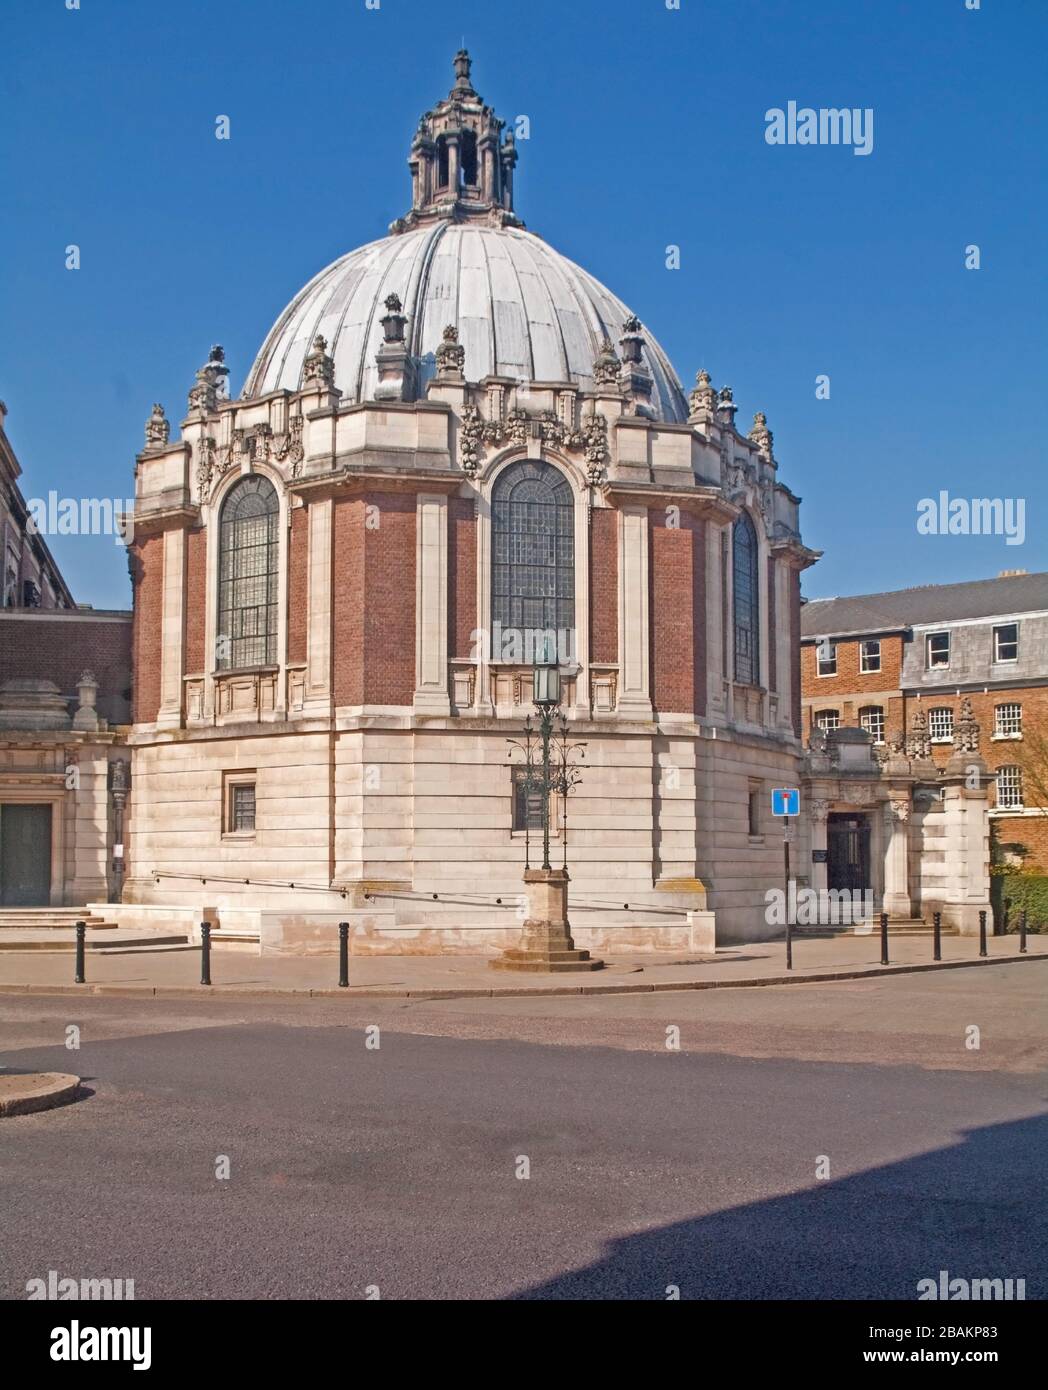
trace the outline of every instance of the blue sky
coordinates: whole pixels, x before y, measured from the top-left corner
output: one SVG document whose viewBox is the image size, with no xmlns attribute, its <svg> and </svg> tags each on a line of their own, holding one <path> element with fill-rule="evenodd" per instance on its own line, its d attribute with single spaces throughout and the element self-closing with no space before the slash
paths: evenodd
<svg viewBox="0 0 1048 1390">
<path fill-rule="evenodd" d="M 734 388 L 744 433 L 756 409 L 767 411 L 783 480 L 801 496 L 804 539 L 826 556 L 804 579 L 810 597 L 991 576 L 1003 568 L 1045 569 L 1045 124 L 1043 85 L 1048 7 L 1042 0 L 885 0 L 686 0 L 503 3 L 324 0 L 84 0 L 71 12 L 63 0 L 4 1 L 0 237 L 0 389 L 27 496 L 131 496 L 133 459 L 154 399 L 181 420 L 187 391 L 212 342 L 223 342 L 237 391 L 269 327 L 294 293 L 325 263 L 380 234 L 410 203 L 406 153 L 418 116 L 452 85 L 451 56 L 465 37 L 477 88 L 502 116 L 531 118 L 517 173 L 516 207 L 529 226 L 616 291 L 658 337 L 688 389 L 700 365 Z M 874 152 L 862 158 L 845 147 L 767 145 L 764 112 L 793 100 L 814 107 L 873 107 Z M 1025 498 L 1025 544 L 994 537 L 918 535 L 917 502 L 946 488 L 951 497 Z M 123 552 L 107 538 L 55 537 L 51 545 L 79 600 L 103 607 L 130 603 Z M 232 139 L 214 139 L 216 115 L 230 116 Z M 81 270 L 65 270 L 67 244 L 81 246 Z M 980 246 L 981 269 L 964 269 L 967 245 Z M 830 400 L 815 399 L 817 375 L 830 375 Z M 665 268 L 668 244 L 680 246 L 681 269 Z"/>
</svg>

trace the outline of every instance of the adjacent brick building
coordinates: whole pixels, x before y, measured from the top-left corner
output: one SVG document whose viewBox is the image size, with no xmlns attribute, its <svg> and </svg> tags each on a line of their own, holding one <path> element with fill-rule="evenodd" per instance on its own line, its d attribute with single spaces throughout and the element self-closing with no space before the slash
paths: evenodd
<svg viewBox="0 0 1048 1390">
<path fill-rule="evenodd" d="M 929 740 L 932 761 L 943 769 L 955 750 L 955 734 L 964 698 L 981 728 L 980 751 L 993 777 L 990 815 L 1004 853 L 1031 866 L 1048 869 L 1048 816 L 1023 769 L 1031 733 L 1048 734 L 1048 573 L 1008 572 L 991 579 L 808 602 L 802 607 L 802 702 L 806 738 L 816 730 L 860 726 L 868 729 L 881 749 L 903 744 L 915 729 Z"/>
</svg>

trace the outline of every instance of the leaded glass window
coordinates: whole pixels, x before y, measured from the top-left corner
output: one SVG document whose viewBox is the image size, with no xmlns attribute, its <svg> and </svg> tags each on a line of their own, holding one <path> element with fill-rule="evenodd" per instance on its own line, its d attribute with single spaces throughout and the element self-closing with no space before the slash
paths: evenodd
<svg viewBox="0 0 1048 1390">
<path fill-rule="evenodd" d="M 219 605 L 215 663 L 219 669 L 233 669 L 277 663 L 278 598 L 279 504 L 275 487 L 261 475 L 251 475 L 238 482 L 226 497 L 220 513 L 219 559 Z"/>
<path fill-rule="evenodd" d="M 546 462 L 527 460 L 512 465 L 497 479 L 492 502 L 492 620 L 503 628 L 529 632 L 573 632 L 575 597 L 574 552 L 574 498 L 570 482 L 554 467 Z"/>
<path fill-rule="evenodd" d="M 759 682 L 759 636 L 758 549 L 756 532 L 753 523 L 747 514 L 743 513 L 734 523 L 733 534 L 734 677 L 739 683 L 755 685 Z"/>
<path fill-rule="evenodd" d="M 256 801 L 255 785 L 251 782 L 232 785 L 231 827 L 234 832 L 254 831 L 255 827 Z"/>
</svg>

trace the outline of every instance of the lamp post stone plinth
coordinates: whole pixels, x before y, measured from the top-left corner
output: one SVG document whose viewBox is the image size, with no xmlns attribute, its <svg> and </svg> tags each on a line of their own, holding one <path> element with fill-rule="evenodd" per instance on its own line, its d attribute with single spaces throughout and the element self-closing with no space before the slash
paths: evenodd
<svg viewBox="0 0 1048 1390">
<path fill-rule="evenodd" d="M 592 971 L 603 968 L 603 961 L 591 958 L 589 952 L 575 947 L 567 915 L 569 874 L 565 868 L 525 869 L 524 876 L 529 914 L 523 925 L 519 946 L 505 951 L 488 963 L 493 969 L 538 972 Z"/>
<path fill-rule="evenodd" d="M 592 959 L 588 951 L 575 948 L 568 917 L 568 894 L 566 798 L 579 776 L 572 759 L 584 752 L 582 744 L 569 744 L 563 716 L 556 750 L 550 748 L 554 741 L 554 713 L 560 702 L 560 672 L 547 645 L 536 659 L 533 672 L 534 701 L 539 711 L 539 736 L 542 757 L 537 772 L 532 754 L 533 728 L 530 719 L 525 721 L 526 743 L 511 742 L 511 746 L 523 751 L 526 759 L 525 786 L 527 793 L 535 786 L 541 795 L 543 844 L 543 867 L 530 867 L 530 803 L 525 816 L 526 843 L 524 879 L 527 912 L 518 946 L 506 950 L 488 963 L 493 969 L 538 972 L 592 971 L 603 968 L 603 960 Z M 564 864 L 556 869 L 550 865 L 550 811 L 554 791 L 561 794 Z"/>
</svg>

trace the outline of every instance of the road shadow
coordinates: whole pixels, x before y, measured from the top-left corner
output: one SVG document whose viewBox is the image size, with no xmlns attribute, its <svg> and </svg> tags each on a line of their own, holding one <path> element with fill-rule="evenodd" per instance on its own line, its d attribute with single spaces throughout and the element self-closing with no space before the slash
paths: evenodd
<svg viewBox="0 0 1048 1390">
<path fill-rule="evenodd" d="M 951 1279 L 1025 1279 L 1025 1300 L 1044 1299 L 1048 1286 L 1048 1207 L 1043 1198 L 1043 1159 L 1048 1150 L 1047 1115 L 963 1131 L 960 1143 L 834 1181 L 831 1177 L 804 1191 L 748 1204 L 614 1239 L 600 1260 L 508 1296 L 512 1300 L 666 1300 L 675 1286 L 681 1299 L 918 1299 L 920 1280 L 940 1281 L 941 1270 Z"/>
</svg>

